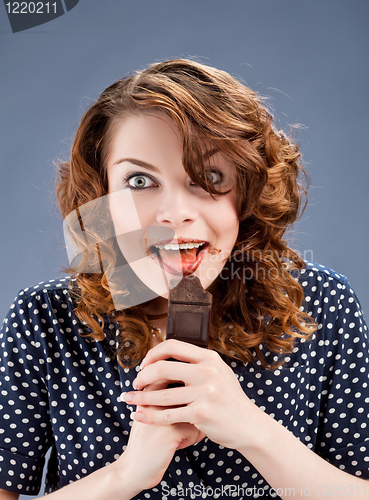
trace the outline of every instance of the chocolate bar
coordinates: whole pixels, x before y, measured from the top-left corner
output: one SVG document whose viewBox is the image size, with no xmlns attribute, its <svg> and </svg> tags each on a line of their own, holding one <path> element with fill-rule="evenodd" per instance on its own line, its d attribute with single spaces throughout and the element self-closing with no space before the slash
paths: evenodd
<svg viewBox="0 0 369 500">
<path fill-rule="evenodd" d="M 193 274 L 188 276 L 184 276 L 178 285 L 171 289 L 169 299 L 166 338 L 188 342 L 207 349 L 210 324 L 212 299 L 212 294 L 204 290 L 199 279 Z"/>
</svg>

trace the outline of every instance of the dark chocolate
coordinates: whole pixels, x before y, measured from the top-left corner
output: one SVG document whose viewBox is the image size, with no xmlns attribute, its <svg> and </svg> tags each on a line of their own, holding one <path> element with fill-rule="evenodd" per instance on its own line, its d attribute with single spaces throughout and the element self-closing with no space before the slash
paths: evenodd
<svg viewBox="0 0 369 500">
<path fill-rule="evenodd" d="M 181 282 L 170 291 L 168 312 L 166 339 L 175 339 L 191 343 L 201 347 L 208 348 L 208 341 L 210 325 L 212 298 L 212 294 L 204 290 L 199 279 L 193 275 L 182 277 Z"/>
</svg>

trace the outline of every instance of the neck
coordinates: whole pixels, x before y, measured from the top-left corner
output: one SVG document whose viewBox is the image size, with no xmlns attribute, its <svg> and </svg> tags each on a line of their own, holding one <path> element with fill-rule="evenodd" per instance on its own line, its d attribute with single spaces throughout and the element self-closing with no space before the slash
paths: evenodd
<svg viewBox="0 0 369 500">
<path fill-rule="evenodd" d="M 165 318 L 167 314 L 168 310 L 168 300 L 162 297 L 158 297 L 148 302 L 147 302 L 143 309 L 147 316 L 152 316 L 156 317 L 160 316 L 160 318 Z"/>
<path fill-rule="evenodd" d="M 166 318 L 167 318 L 168 314 L 166 311 L 165 313 L 159 314 L 147 314 L 147 316 L 150 321 L 155 320 L 160 320 Z"/>
</svg>

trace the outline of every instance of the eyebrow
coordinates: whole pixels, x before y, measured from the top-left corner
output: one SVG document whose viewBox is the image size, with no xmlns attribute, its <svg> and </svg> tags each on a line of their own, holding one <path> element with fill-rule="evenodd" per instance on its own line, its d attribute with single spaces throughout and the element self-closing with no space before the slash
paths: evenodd
<svg viewBox="0 0 369 500">
<path fill-rule="evenodd" d="M 113 163 L 113 165 L 116 165 L 124 162 L 128 162 L 151 171 L 158 172 L 159 172 L 159 169 L 153 165 L 144 161 L 138 159 L 132 158 L 122 158 Z"/>
<path fill-rule="evenodd" d="M 207 151 L 203 154 L 203 158 L 204 160 L 208 159 L 214 155 L 219 152 L 219 149 L 215 148 L 212 149 Z"/>
<path fill-rule="evenodd" d="M 161 171 L 156 167 L 153 165 L 142 160 L 137 159 L 133 158 L 122 158 L 113 163 L 113 165 L 116 165 L 124 162 L 128 162 L 151 171 L 159 173 L 157 172 Z M 218 149 L 214 148 L 203 154 L 203 158 L 204 160 L 208 159 L 219 151 Z"/>
</svg>

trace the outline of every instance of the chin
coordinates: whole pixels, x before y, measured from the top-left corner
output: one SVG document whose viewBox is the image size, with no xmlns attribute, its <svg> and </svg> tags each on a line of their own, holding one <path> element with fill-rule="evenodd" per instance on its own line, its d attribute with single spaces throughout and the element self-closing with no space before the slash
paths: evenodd
<svg viewBox="0 0 369 500">
<path fill-rule="evenodd" d="M 209 265 L 200 265 L 198 269 L 192 274 L 196 275 L 199 279 L 204 289 L 207 289 L 217 278 L 220 274 L 224 266 L 223 263 L 219 263 L 219 266 L 214 266 L 214 263 L 208 263 Z"/>
</svg>

